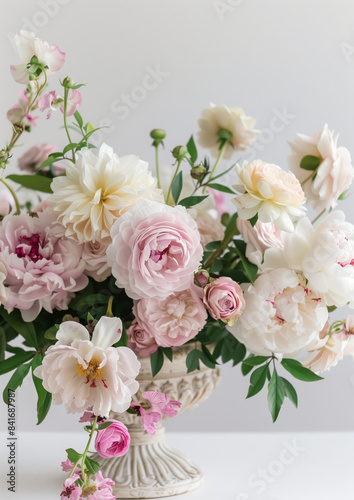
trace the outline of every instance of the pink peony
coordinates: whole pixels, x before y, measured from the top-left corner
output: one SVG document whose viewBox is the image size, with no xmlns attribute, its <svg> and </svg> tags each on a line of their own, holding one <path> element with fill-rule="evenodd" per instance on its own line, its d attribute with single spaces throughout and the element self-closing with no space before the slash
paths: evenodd
<svg viewBox="0 0 354 500">
<path fill-rule="evenodd" d="M 43 212 L 32 218 L 29 214 L 14 215 L 10 214 L 5 217 L 0 228 L 0 260 L 7 269 L 7 276 L 4 282 L 10 292 L 9 297 L 5 304 L 6 311 L 10 312 L 16 308 L 20 310 L 24 321 L 33 321 L 44 307 L 49 313 L 56 309 L 62 310 L 68 308 L 68 304 L 75 291 L 82 290 L 88 283 L 87 277 L 83 274 L 85 266 L 82 256 L 82 247 L 75 242 L 62 236 L 54 215 L 47 212 Z"/>
<path fill-rule="evenodd" d="M 21 90 L 19 95 L 19 99 L 18 104 L 15 104 L 7 113 L 7 119 L 13 124 L 19 125 L 25 127 L 36 126 L 36 120 L 40 117 L 34 116 L 28 113 L 29 97 L 30 93 L 26 90 Z"/>
<path fill-rule="evenodd" d="M 81 477 L 77 474 L 75 474 L 70 478 L 66 479 L 65 483 L 64 481 L 63 489 L 60 496 L 62 500 L 81 500 L 82 488 L 76 485 L 75 482 Z"/>
<path fill-rule="evenodd" d="M 17 165 L 19 169 L 25 171 L 33 173 L 36 172 L 41 165 L 48 157 L 48 156 L 56 151 L 56 146 L 52 144 L 45 143 L 39 144 L 32 147 L 23 154 L 18 160 Z"/>
<path fill-rule="evenodd" d="M 149 356 L 157 350 L 158 346 L 156 343 L 155 337 L 150 334 L 151 333 L 146 332 L 139 322 L 135 319 L 132 324 L 127 331 L 128 339 L 128 347 L 132 349 L 137 355 L 141 357 L 145 357 Z"/>
<path fill-rule="evenodd" d="M 35 369 L 35 375 L 43 380 L 43 385 L 47 391 L 53 393 L 53 401 L 57 404 L 64 404 L 68 412 L 81 412 L 92 406 L 94 415 L 107 417 L 111 411 L 123 412 L 129 408 L 132 396 L 138 390 L 139 385 L 136 379 L 140 369 L 140 364 L 133 352 L 128 347 L 110 347 L 122 337 L 122 321 L 118 318 L 111 318 L 103 316 L 95 326 L 91 340 L 87 329 L 82 325 L 73 321 L 68 321 L 61 324 L 57 334 L 58 342 L 47 349 L 42 365 Z"/>
<path fill-rule="evenodd" d="M 186 290 L 192 282 L 202 256 L 202 250 L 197 225 L 184 207 L 179 206 L 171 207 L 164 204 L 146 200 L 142 200 L 136 203 L 114 223 L 111 230 L 112 244 L 107 248 L 108 263 L 112 268 L 112 273 L 116 280 L 116 286 L 125 289 L 127 295 L 134 299 L 153 297 L 157 299 L 164 299 L 174 292 Z"/>
<path fill-rule="evenodd" d="M 123 423 L 112 419 L 105 422 L 111 422 L 111 425 L 97 432 L 95 443 L 95 448 L 97 452 L 101 457 L 106 458 L 120 457 L 127 453 L 130 445 L 130 436 L 127 428 Z"/>
<path fill-rule="evenodd" d="M 38 104 L 39 109 L 43 112 L 48 109 L 47 115 L 47 119 L 49 119 L 51 115 L 52 111 L 60 109 L 63 114 L 64 112 L 64 98 L 58 95 L 56 91 L 52 91 L 44 95 L 39 99 Z M 74 114 L 80 106 L 82 102 L 82 98 L 81 94 L 78 90 L 72 89 L 67 101 L 67 108 L 66 113 L 68 117 Z"/>
<path fill-rule="evenodd" d="M 86 264 L 85 275 L 92 277 L 95 281 L 100 282 L 104 281 L 107 277 L 111 275 L 111 269 L 107 262 L 107 246 L 97 241 L 95 242 L 91 241 L 84 244 L 82 257 Z"/>
<path fill-rule="evenodd" d="M 241 287 L 229 277 L 220 277 L 205 286 L 204 291 L 204 303 L 212 317 L 217 320 L 221 320 L 230 326 L 233 326 L 242 312 L 245 306 L 245 301 Z"/>
<path fill-rule="evenodd" d="M 133 312 L 139 324 L 146 334 L 155 340 L 156 344 L 163 347 L 172 347 L 182 345 L 196 336 L 206 323 L 207 314 L 201 300 L 193 290 L 184 290 L 186 291 L 176 293 L 163 300 L 156 298 L 146 298 L 134 303 Z"/>
<path fill-rule="evenodd" d="M 153 391 L 146 391 L 141 394 L 147 403 L 132 403 L 131 407 L 135 409 L 137 413 L 142 419 L 142 424 L 145 430 L 149 434 L 155 434 L 156 430 L 156 425 L 163 417 L 163 415 L 167 415 L 170 417 L 177 415 L 178 411 L 176 408 L 180 408 L 181 404 L 179 401 L 171 400 L 171 398 L 161 392 Z"/>
<path fill-rule="evenodd" d="M 18 51 L 22 64 L 11 66 L 12 75 L 15 81 L 22 84 L 26 84 L 30 82 L 28 68 L 27 66 L 35 55 L 39 64 L 44 65 L 47 76 L 60 70 L 65 61 L 65 54 L 56 46 L 52 45 L 52 46 L 36 37 L 34 33 L 23 30 L 14 36 L 14 41 Z M 43 73 L 38 77 L 43 81 Z"/>
</svg>

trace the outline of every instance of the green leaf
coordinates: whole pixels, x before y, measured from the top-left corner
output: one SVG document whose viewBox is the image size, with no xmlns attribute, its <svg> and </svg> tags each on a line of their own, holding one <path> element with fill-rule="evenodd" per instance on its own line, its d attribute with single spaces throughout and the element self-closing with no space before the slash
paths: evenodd
<svg viewBox="0 0 354 500">
<path fill-rule="evenodd" d="M 248 391 L 247 398 L 253 397 L 254 396 L 261 391 L 265 384 L 267 378 L 267 374 L 270 361 L 268 363 L 263 366 L 261 366 L 252 372 L 250 380 L 251 384 Z"/>
<path fill-rule="evenodd" d="M 255 216 L 250 219 L 249 220 L 249 221 L 253 228 L 258 220 L 258 212 Z"/>
<path fill-rule="evenodd" d="M 183 184 L 183 175 L 182 171 L 180 171 L 173 181 L 171 189 L 172 196 L 175 203 L 177 204 L 182 190 Z"/>
<path fill-rule="evenodd" d="M 300 168 L 304 169 L 308 171 L 314 171 L 318 168 L 322 161 L 319 157 L 311 155 L 305 155 L 307 156 L 303 157 L 300 163 Z"/>
<path fill-rule="evenodd" d="M 262 364 L 266 362 L 271 357 L 263 356 L 251 356 L 253 357 L 249 357 L 243 361 L 243 365 L 244 364 L 251 366 L 257 366 Z"/>
<path fill-rule="evenodd" d="M 52 395 L 48 392 L 46 390 L 43 386 L 42 380 L 35 376 L 34 373 L 35 368 L 41 365 L 43 357 L 43 354 L 39 354 L 34 357 L 31 364 L 32 366 L 32 377 L 36 390 L 38 398 L 37 401 L 37 419 L 38 417 L 37 426 L 44 420 L 47 415 L 51 405 L 52 399 Z"/>
<path fill-rule="evenodd" d="M 33 347 L 38 348 L 38 344 L 35 330 L 33 324 L 29 322 L 24 322 L 21 315 L 20 311 L 17 309 L 9 314 L 2 305 L 0 308 L 0 314 L 8 325 L 12 328 L 26 340 L 29 345 Z"/>
<path fill-rule="evenodd" d="M 272 418 L 274 423 L 277 420 L 281 407 L 284 401 L 285 395 L 285 390 L 282 381 L 278 375 L 276 369 L 274 368 L 272 376 L 270 381 L 268 384 L 268 403 Z"/>
<path fill-rule="evenodd" d="M 53 179 L 40 175 L 25 175 L 11 174 L 6 177 L 14 182 L 19 184 L 26 188 L 28 188 L 37 191 L 48 193 L 52 193 L 51 184 Z"/>
<path fill-rule="evenodd" d="M 172 362 L 173 360 L 173 352 L 172 348 L 170 348 L 164 347 L 166 348 L 161 348 L 161 349 L 166 357 Z"/>
<path fill-rule="evenodd" d="M 164 361 L 164 357 L 163 352 L 159 347 L 155 352 L 150 355 L 150 359 L 152 374 L 153 377 L 157 375 L 161 369 L 163 365 Z"/>
<path fill-rule="evenodd" d="M 76 148 L 77 148 L 79 144 L 77 143 L 71 143 L 67 145 L 63 150 L 63 154 L 65 154 L 70 151 L 71 151 Z"/>
<path fill-rule="evenodd" d="M 226 227 L 224 235 L 224 239 L 223 241 L 227 240 L 234 231 L 235 231 L 236 227 L 236 222 L 238 215 L 237 213 L 234 213 L 230 218 Z"/>
<path fill-rule="evenodd" d="M 5 330 L 1 327 L 0 328 L 0 363 L 5 360 L 5 355 L 6 347 L 7 343 Z"/>
<path fill-rule="evenodd" d="M 249 278 L 241 271 L 237 269 L 223 269 L 223 276 L 225 276 L 229 277 L 239 284 L 244 283 L 249 283 Z"/>
<path fill-rule="evenodd" d="M 46 330 L 44 334 L 44 338 L 48 339 L 49 340 L 57 340 L 56 335 L 58 331 L 58 329 L 55 324 L 53 326 Z"/>
<path fill-rule="evenodd" d="M 219 273 L 223 268 L 223 264 L 222 260 L 216 259 L 215 259 L 212 264 L 212 265 L 210 269 L 210 273 Z"/>
<path fill-rule="evenodd" d="M 197 349 L 194 349 L 188 354 L 186 359 L 187 373 L 193 372 L 194 370 L 198 370 L 200 369 L 200 365 L 199 363 L 200 359 L 201 351 Z"/>
<path fill-rule="evenodd" d="M 349 189 L 345 190 L 338 198 L 338 200 L 343 200 L 347 199 L 347 198 L 349 194 Z"/>
<path fill-rule="evenodd" d="M 218 183 L 211 183 L 206 186 L 209 188 L 210 188 L 223 192 L 231 194 L 237 194 L 232 189 L 228 187 Z"/>
<path fill-rule="evenodd" d="M 246 257 L 246 244 L 244 241 L 240 240 L 236 240 L 235 242 L 234 240 L 235 247 L 240 258 L 246 275 L 252 283 L 254 282 L 257 276 L 258 271 L 258 267 L 254 264 L 250 263 Z"/>
<path fill-rule="evenodd" d="M 220 239 L 219 241 L 213 241 L 206 244 L 208 245 L 205 245 L 205 249 L 211 251 L 218 250 L 220 247 L 221 243 Z"/>
<path fill-rule="evenodd" d="M 65 450 L 67 454 L 68 459 L 73 463 L 76 463 L 82 456 L 83 455 L 79 453 L 74 450 L 75 449 L 70 448 Z"/>
<path fill-rule="evenodd" d="M 289 381 L 282 377 L 281 376 L 281 380 L 283 384 L 285 392 L 286 397 L 288 397 L 292 403 L 293 403 L 296 408 L 298 407 L 298 399 L 297 394 L 295 389 Z"/>
<path fill-rule="evenodd" d="M 61 160 L 63 156 L 62 153 L 54 153 L 50 155 L 49 155 L 47 159 L 42 163 L 38 169 L 38 171 L 39 171 L 46 167 L 51 165 L 60 157 Z"/>
<path fill-rule="evenodd" d="M 5 360 L 0 362 L 0 375 L 2 375 L 13 370 L 18 367 L 18 366 L 23 364 L 33 358 L 36 353 L 34 352 L 36 351 L 23 351 L 23 353 L 21 354 L 17 354 L 8 358 Z"/>
<path fill-rule="evenodd" d="M 299 361 L 291 359 L 283 359 L 281 363 L 284 368 L 296 378 L 300 380 L 309 382 L 314 381 L 322 380 L 324 378 L 319 376 L 309 369 L 304 367 Z"/>
<path fill-rule="evenodd" d="M 85 464 L 87 468 L 92 474 L 96 474 L 100 469 L 101 468 L 99 463 L 92 459 L 86 456 L 85 460 Z"/>
<path fill-rule="evenodd" d="M 179 201 L 178 205 L 181 205 L 187 208 L 194 206 L 200 203 L 205 199 L 208 198 L 209 195 L 204 195 L 206 196 L 193 196 L 187 197 Z"/>
<path fill-rule="evenodd" d="M 78 111 L 77 110 L 74 114 L 74 116 L 80 128 L 84 127 L 83 126 L 83 121 L 82 117 Z"/>
<path fill-rule="evenodd" d="M 8 390 L 10 389 L 14 391 L 15 390 L 20 386 L 21 386 L 24 379 L 27 375 L 28 374 L 31 367 L 31 363 L 27 363 L 29 364 L 24 364 L 18 367 L 13 374 L 5 388 L 3 392 L 3 399 L 6 405 L 7 403 L 8 405 Z"/>
<path fill-rule="evenodd" d="M 111 426 L 113 422 L 109 421 L 103 423 L 95 430 L 99 430 L 99 431 L 104 429 L 110 426 L 110 424 Z"/>
<path fill-rule="evenodd" d="M 216 360 L 207 347 L 203 344 L 201 345 L 204 356 L 207 358 L 209 362 L 212 366 L 210 367 L 214 368 L 216 364 L 218 364 Z M 202 360 L 204 364 L 205 364 L 203 360 L 204 358 Z M 208 364 L 207 366 L 209 366 Z"/>
<path fill-rule="evenodd" d="M 192 166 L 196 162 L 198 155 L 198 154 L 195 142 L 192 134 L 187 144 L 186 145 L 187 150 L 190 156 L 190 163 Z"/>
</svg>

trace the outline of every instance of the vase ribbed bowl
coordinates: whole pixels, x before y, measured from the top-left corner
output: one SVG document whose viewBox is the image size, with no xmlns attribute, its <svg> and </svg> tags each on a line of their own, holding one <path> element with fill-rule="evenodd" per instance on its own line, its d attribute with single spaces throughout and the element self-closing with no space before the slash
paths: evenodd
<svg viewBox="0 0 354 500">
<path fill-rule="evenodd" d="M 103 476 L 112 478 L 115 482 L 113 489 L 114 493 L 119 499 L 138 498 L 158 498 L 180 494 L 194 490 L 200 485 L 202 478 L 202 473 L 198 466 L 192 463 L 181 452 L 170 447 L 165 441 L 165 426 L 159 422 L 155 436 L 146 434 L 142 426 L 140 417 L 126 413 L 112 415 L 126 424 L 131 436 L 131 445 L 127 454 L 122 457 L 107 459 L 96 457 L 102 465 Z M 152 377 L 150 358 L 141 358 L 141 370 L 138 378 L 141 391 L 159 391 L 182 403 L 180 414 L 196 407 L 210 396 L 220 382 L 220 374 L 218 369 L 211 369 L 201 364 L 200 370 L 187 374 L 186 359 L 189 352 L 195 348 L 195 344 L 174 348 L 173 362 L 166 359 L 161 370 L 156 376 Z"/>
</svg>

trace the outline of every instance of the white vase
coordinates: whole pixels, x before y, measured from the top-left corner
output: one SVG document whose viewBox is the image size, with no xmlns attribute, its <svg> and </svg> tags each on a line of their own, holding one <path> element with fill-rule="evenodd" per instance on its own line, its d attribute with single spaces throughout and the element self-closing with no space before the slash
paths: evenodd
<svg viewBox="0 0 354 500">
<path fill-rule="evenodd" d="M 185 493 L 195 489 L 201 484 L 202 474 L 198 466 L 194 465 L 180 452 L 168 446 L 164 440 L 165 426 L 160 422 L 155 435 L 147 435 L 142 427 L 140 417 L 126 413 L 112 416 L 127 424 L 131 437 L 131 445 L 127 454 L 123 457 L 108 459 L 96 458 L 102 465 L 103 476 L 109 477 L 115 481 L 114 494 L 121 498 L 157 498 Z M 142 392 L 147 390 L 160 391 L 181 402 L 182 406 L 179 413 L 195 408 L 208 397 L 216 388 L 220 381 L 220 374 L 218 369 L 210 369 L 201 363 L 200 370 L 187 374 L 186 359 L 188 353 L 196 346 L 191 344 L 173 349 L 174 358 L 172 362 L 166 359 L 160 372 L 153 379 L 150 364 L 150 358 L 140 358 L 142 367 L 138 378 Z"/>
</svg>

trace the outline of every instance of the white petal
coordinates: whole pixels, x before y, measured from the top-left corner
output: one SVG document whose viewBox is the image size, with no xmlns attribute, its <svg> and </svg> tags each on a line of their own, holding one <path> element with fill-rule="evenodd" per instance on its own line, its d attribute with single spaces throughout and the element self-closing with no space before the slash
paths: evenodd
<svg viewBox="0 0 354 500">
<path fill-rule="evenodd" d="M 94 330 L 93 334 L 92 341 L 94 345 L 103 348 L 101 349 L 106 349 L 114 344 L 121 338 L 122 332 L 122 321 L 118 318 L 111 318 L 104 315 L 98 322 Z"/>
<path fill-rule="evenodd" d="M 75 339 L 82 340 L 90 340 L 89 334 L 86 328 L 81 324 L 74 321 L 68 321 L 61 324 L 56 336 L 58 340 L 57 345 L 71 345 Z"/>
</svg>

